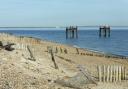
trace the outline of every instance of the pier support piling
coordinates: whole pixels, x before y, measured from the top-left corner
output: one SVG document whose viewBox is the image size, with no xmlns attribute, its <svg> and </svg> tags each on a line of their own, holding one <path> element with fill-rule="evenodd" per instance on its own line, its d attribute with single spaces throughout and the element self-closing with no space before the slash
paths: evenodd
<svg viewBox="0 0 128 89">
<path fill-rule="evenodd" d="M 99 37 L 103 37 L 102 36 L 106 38 L 106 37 L 110 37 L 110 26 L 100 26 L 99 31 Z"/>
<path fill-rule="evenodd" d="M 76 26 L 77 27 L 69 26 L 71 27 L 66 27 L 66 39 L 71 38 L 78 38 L 78 27 Z"/>
</svg>

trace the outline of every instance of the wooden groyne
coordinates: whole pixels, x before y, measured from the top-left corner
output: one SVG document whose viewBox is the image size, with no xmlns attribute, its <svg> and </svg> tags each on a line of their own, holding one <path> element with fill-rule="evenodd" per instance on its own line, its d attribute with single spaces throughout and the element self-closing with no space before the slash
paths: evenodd
<svg viewBox="0 0 128 89">
<path fill-rule="evenodd" d="M 81 55 L 85 56 L 83 55 L 88 56 L 93 56 L 102 57 L 109 58 L 122 59 L 128 59 L 128 56 L 119 55 L 110 53 L 106 53 L 101 51 L 91 50 L 90 49 L 78 48 L 74 47 L 75 50 L 76 48 L 76 54 Z M 78 54 L 78 52 L 79 52 L 79 53 Z"/>
</svg>

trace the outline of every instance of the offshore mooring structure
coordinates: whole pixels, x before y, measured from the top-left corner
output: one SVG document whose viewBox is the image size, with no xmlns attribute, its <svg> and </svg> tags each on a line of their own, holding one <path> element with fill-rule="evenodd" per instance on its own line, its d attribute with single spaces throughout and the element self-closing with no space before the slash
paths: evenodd
<svg viewBox="0 0 128 89">
<path fill-rule="evenodd" d="M 71 38 L 78 38 L 78 27 L 77 26 L 73 27 L 75 26 L 69 26 L 71 27 L 66 27 L 66 39 Z"/>
<path fill-rule="evenodd" d="M 99 29 L 99 37 L 110 37 L 110 31 L 111 33 L 110 29 L 111 30 L 110 26 L 100 26 Z"/>
</svg>

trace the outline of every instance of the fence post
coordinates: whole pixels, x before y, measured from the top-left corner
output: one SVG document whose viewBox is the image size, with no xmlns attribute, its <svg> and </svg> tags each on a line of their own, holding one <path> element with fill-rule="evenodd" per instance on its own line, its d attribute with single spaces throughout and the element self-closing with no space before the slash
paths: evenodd
<svg viewBox="0 0 128 89">
<path fill-rule="evenodd" d="M 64 50 L 65 55 L 66 54 L 68 53 L 66 47 Z"/>
<path fill-rule="evenodd" d="M 126 78 L 126 68 L 124 66 L 124 81 Z"/>
<path fill-rule="evenodd" d="M 36 60 L 29 46 L 27 46 L 27 49 L 30 55 L 30 58 L 29 59 L 33 61 L 37 61 Z"/>
<path fill-rule="evenodd" d="M 55 67 L 55 69 L 59 69 L 54 57 L 54 56 L 52 48 L 50 51 L 51 57 Z"/>
<path fill-rule="evenodd" d="M 61 46 L 60 49 L 61 54 L 63 52 Z"/>
<path fill-rule="evenodd" d="M 79 49 L 77 47 L 76 50 L 77 54 L 79 54 Z"/>
<path fill-rule="evenodd" d="M 115 79 L 116 73 L 116 68 L 114 64 L 113 69 L 113 82 L 115 82 L 116 78 Z"/>
<path fill-rule="evenodd" d="M 103 82 L 105 82 L 106 78 L 106 68 L 104 64 L 103 69 Z"/>
<path fill-rule="evenodd" d="M 121 79 L 124 80 L 124 67 L 122 65 L 121 73 L 122 71 Z"/>
<path fill-rule="evenodd" d="M 109 82 L 109 77 L 110 79 L 109 73 L 110 75 L 110 66 L 108 64 L 107 69 L 107 82 Z"/>
<path fill-rule="evenodd" d="M 118 80 L 118 66 L 115 66 L 116 70 L 115 69 L 115 73 L 116 71 L 115 78 L 116 83 Z"/>
<path fill-rule="evenodd" d="M 110 82 L 112 82 L 113 74 L 113 66 L 110 66 Z"/>
<path fill-rule="evenodd" d="M 102 82 L 102 73 L 101 66 L 98 66 L 98 71 L 99 81 Z"/>
<path fill-rule="evenodd" d="M 58 48 L 56 46 L 56 53 L 58 53 Z"/>
<path fill-rule="evenodd" d="M 118 79 L 120 83 L 121 81 L 121 66 L 119 66 L 119 79 Z"/>
</svg>

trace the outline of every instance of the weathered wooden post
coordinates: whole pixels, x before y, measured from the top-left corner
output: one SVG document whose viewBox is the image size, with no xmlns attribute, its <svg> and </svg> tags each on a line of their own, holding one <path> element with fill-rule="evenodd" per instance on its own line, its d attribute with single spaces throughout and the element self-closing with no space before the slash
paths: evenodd
<svg viewBox="0 0 128 89">
<path fill-rule="evenodd" d="M 127 74 L 125 66 L 124 69 L 124 81 L 127 77 Z"/>
<path fill-rule="evenodd" d="M 125 79 L 124 78 L 124 67 L 122 65 L 121 70 L 121 80 Z"/>
<path fill-rule="evenodd" d="M 116 77 L 115 81 L 117 82 L 118 80 L 118 66 L 114 66 L 116 67 Z"/>
<path fill-rule="evenodd" d="M 55 69 L 58 69 L 58 65 L 56 63 L 53 52 L 51 49 L 50 54 L 51 52 L 51 57 L 55 67 Z"/>
<path fill-rule="evenodd" d="M 105 82 L 106 78 L 106 68 L 104 64 L 103 69 L 103 82 Z"/>
<path fill-rule="evenodd" d="M 110 74 L 110 66 L 108 64 L 107 69 L 107 82 L 109 82 Z"/>
<path fill-rule="evenodd" d="M 117 81 L 116 80 L 115 75 L 116 77 L 116 68 L 117 67 L 113 66 L 113 82 Z"/>
<path fill-rule="evenodd" d="M 60 52 L 63 53 L 63 51 L 61 47 L 60 48 Z"/>
<path fill-rule="evenodd" d="M 125 80 L 125 75 L 126 77 L 125 73 L 126 75 L 125 69 L 124 65 L 123 67 L 122 65 L 122 80 Z"/>
<path fill-rule="evenodd" d="M 56 46 L 56 53 L 58 53 L 58 48 Z"/>
<path fill-rule="evenodd" d="M 120 83 L 121 81 L 121 68 L 123 67 L 119 66 L 118 69 L 119 67 L 119 74 L 118 79 Z"/>
<path fill-rule="evenodd" d="M 65 55 L 66 54 L 68 53 L 66 47 L 64 50 Z"/>
<path fill-rule="evenodd" d="M 79 49 L 77 47 L 76 50 L 77 54 L 79 54 Z"/>
<path fill-rule="evenodd" d="M 113 68 L 114 67 L 110 66 L 110 82 L 112 82 L 113 74 Z"/>
<path fill-rule="evenodd" d="M 27 48 L 30 54 L 30 58 L 29 59 L 33 61 L 36 61 L 35 57 L 34 57 L 32 52 L 29 46 L 27 46 Z"/>
<path fill-rule="evenodd" d="M 49 46 L 48 48 L 48 52 L 51 54 L 51 58 L 54 64 L 55 68 L 55 69 L 59 69 L 54 57 L 53 51 L 52 47 Z"/>
<path fill-rule="evenodd" d="M 101 68 L 103 67 L 99 66 L 98 67 L 98 72 L 99 82 L 102 82 L 102 69 Z"/>
</svg>

